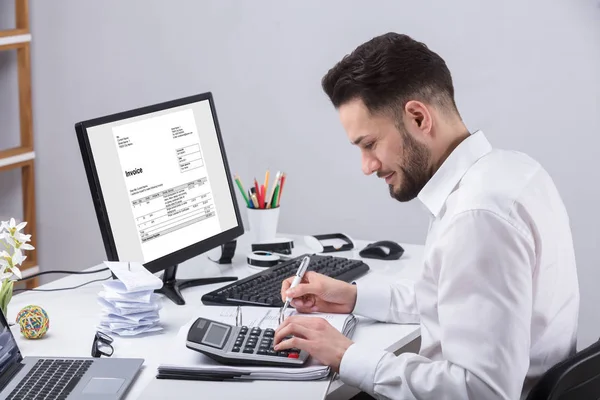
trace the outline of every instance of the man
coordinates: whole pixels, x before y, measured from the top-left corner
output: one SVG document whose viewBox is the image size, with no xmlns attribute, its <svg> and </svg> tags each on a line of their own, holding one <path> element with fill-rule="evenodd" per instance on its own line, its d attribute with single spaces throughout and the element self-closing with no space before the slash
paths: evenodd
<svg viewBox="0 0 600 400">
<path fill-rule="evenodd" d="M 405 35 L 388 33 L 366 42 L 327 72 L 321 84 L 338 112 L 349 140 L 360 148 L 364 174 L 375 174 L 387 182 L 392 197 L 403 203 L 418 197 L 432 217 L 425 247 L 422 275 L 413 287 L 384 283 L 374 286 L 358 282 L 354 285 L 309 272 L 302 283 L 291 291 L 292 305 L 300 312 L 351 312 L 387 322 L 421 324 L 421 348 L 419 354 L 405 353 L 397 356 L 352 342 L 321 318 L 288 317 L 278 328 L 275 339 L 278 350 L 294 347 L 308 351 L 313 357 L 339 371 L 341 380 L 379 398 L 408 399 L 524 399 L 534 383 L 548 368 L 575 352 L 579 297 L 574 253 L 567 212 L 549 174 L 536 162 L 522 153 L 493 149 L 482 131 L 469 132 L 456 109 L 452 77 L 443 59 L 425 45 Z M 291 278 L 282 285 L 282 298 L 287 296 Z"/>
</svg>

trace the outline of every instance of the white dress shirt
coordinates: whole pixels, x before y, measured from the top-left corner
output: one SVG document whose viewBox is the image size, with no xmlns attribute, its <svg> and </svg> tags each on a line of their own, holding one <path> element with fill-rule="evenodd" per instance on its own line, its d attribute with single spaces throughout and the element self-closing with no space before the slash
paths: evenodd
<svg viewBox="0 0 600 400">
<path fill-rule="evenodd" d="M 482 132 L 478 131 L 463 141 L 450 155 L 418 195 L 419 199 L 431 213 L 432 221 L 425 245 L 423 273 L 413 287 L 401 284 L 368 286 L 357 281 L 357 300 L 354 313 L 382 321 L 398 323 L 420 323 L 421 348 L 418 354 L 404 353 L 397 356 L 385 351 L 375 351 L 360 344 L 352 344 L 343 356 L 340 367 L 340 380 L 379 398 L 402 399 L 472 399 L 481 400 L 525 398 L 534 383 L 550 367 L 575 352 L 579 302 L 578 282 L 573 245 L 567 212 L 551 178 L 539 164 L 522 153 L 493 149 Z"/>
</svg>

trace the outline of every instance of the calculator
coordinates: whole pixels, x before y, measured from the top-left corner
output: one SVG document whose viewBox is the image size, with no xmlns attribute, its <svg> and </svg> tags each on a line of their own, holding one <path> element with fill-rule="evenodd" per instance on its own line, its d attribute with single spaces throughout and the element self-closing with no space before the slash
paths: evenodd
<svg viewBox="0 0 600 400">
<path fill-rule="evenodd" d="M 247 365 L 293 367 L 302 367 L 310 355 L 306 352 L 299 349 L 287 349 L 283 351 L 277 351 L 273 350 L 274 330 L 269 328 L 263 329 L 256 327 L 238 326 L 226 324 L 200 317 L 193 323 L 188 332 L 186 343 L 186 347 L 199 352 L 223 364 L 236 365 Z"/>
</svg>

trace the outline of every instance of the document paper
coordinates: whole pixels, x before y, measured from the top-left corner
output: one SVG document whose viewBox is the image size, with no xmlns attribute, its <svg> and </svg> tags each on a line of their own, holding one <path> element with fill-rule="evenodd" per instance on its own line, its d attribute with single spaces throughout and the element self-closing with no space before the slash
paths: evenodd
<svg viewBox="0 0 600 400">
<path fill-rule="evenodd" d="M 221 229 L 214 202 L 210 182 L 205 164 L 194 115 L 190 108 L 179 111 L 129 123 L 114 127 L 113 132 L 129 198 L 131 208 L 136 223 L 144 259 L 152 260 L 191 244 L 191 238 L 196 242 L 220 233 Z"/>
</svg>

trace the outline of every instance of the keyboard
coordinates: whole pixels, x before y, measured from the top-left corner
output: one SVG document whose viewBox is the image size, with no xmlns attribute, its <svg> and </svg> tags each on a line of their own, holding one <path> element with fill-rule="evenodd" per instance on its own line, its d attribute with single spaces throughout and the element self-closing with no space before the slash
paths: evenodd
<svg viewBox="0 0 600 400">
<path fill-rule="evenodd" d="M 282 281 L 295 275 L 301 262 L 305 255 L 288 260 L 245 278 L 236 281 L 202 296 L 202 302 L 206 305 L 228 305 L 278 307 L 282 307 L 281 290 Z M 311 261 L 308 268 L 309 271 L 314 271 L 333 278 L 348 282 L 354 280 L 368 272 L 370 268 L 364 261 L 334 256 L 320 255 L 311 255 Z"/>
<path fill-rule="evenodd" d="M 40 359 L 36 363 L 24 378 L 20 381 L 18 385 L 11 393 L 8 398 L 9 400 L 26 399 L 66 399 L 69 394 L 92 364 L 92 360 L 73 360 L 51 359 Z"/>
</svg>

